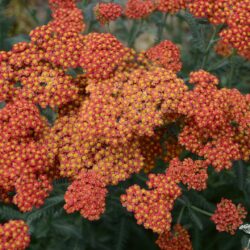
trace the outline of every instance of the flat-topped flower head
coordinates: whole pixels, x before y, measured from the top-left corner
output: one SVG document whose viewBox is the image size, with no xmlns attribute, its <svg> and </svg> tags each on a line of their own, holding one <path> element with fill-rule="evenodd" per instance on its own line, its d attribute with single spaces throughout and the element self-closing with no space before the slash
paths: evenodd
<svg viewBox="0 0 250 250">
<path fill-rule="evenodd" d="M 233 235 L 235 232 L 243 222 L 247 214 L 246 210 L 241 204 L 235 205 L 232 201 L 228 199 L 222 198 L 222 200 L 217 204 L 217 208 L 211 218 L 211 219 L 216 225 L 216 229 L 220 232 L 227 232 Z"/>
</svg>

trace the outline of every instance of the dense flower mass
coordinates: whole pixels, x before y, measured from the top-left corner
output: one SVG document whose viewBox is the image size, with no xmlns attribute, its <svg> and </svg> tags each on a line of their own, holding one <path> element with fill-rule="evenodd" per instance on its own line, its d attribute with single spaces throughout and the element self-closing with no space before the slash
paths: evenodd
<svg viewBox="0 0 250 250">
<path fill-rule="evenodd" d="M 216 225 L 216 229 L 221 232 L 227 232 L 231 234 L 235 234 L 235 232 L 243 222 L 247 214 L 247 212 L 245 208 L 240 204 L 236 205 L 230 200 L 224 198 L 223 197 L 221 201 L 218 205 L 217 203 L 217 208 L 213 215 L 212 215 L 211 219 Z"/>
<path fill-rule="evenodd" d="M 173 43 L 170 41 L 166 40 L 149 49 L 146 53 L 147 57 L 154 62 L 162 66 L 167 69 L 172 70 L 175 72 L 179 72 L 181 68 L 182 64 L 180 58 L 180 52 L 177 46 Z"/>
<path fill-rule="evenodd" d="M 156 174 L 149 174 L 149 180 L 147 183 L 149 190 L 143 189 L 136 185 L 131 186 L 126 190 L 126 194 L 121 196 L 122 205 L 126 207 L 128 211 L 133 212 L 138 224 L 143 224 L 145 228 L 148 228 L 159 234 L 170 230 L 172 220 L 171 211 L 173 208 L 174 203 L 177 197 L 181 195 L 181 190 L 171 179 L 162 174 L 154 175 Z"/>
<path fill-rule="evenodd" d="M 64 207 L 68 213 L 72 213 L 76 211 L 80 211 L 80 214 L 85 218 L 91 220 L 96 220 L 100 218 L 100 215 L 104 212 L 105 208 L 105 198 L 107 193 L 107 189 L 105 187 L 105 183 L 101 175 L 95 172 L 91 171 L 86 172 L 82 171 L 78 176 L 76 180 L 70 185 L 65 195 L 65 201 L 66 203 Z"/>
<path fill-rule="evenodd" d="M 249 27 L 250 13 L 249 0 L 219 0 L 215 1 L 211 0 L 195 0 L 188 5 L 189 9 L 194 16 L 202 18 L 208 18 L 211 23 L 216 25 L 221 24 L 225 24 L 226 28 L 223 29 L 219 34 L 222 40 L 219 42 L 225 45 L 223 46 L 231 47 L 237 50 L 240 55 L 248 59 L 250 58 L 250 48 Z"/>
<path fill-rule="evenodd" d="M 173 232 L 167 231 L 161 234 L 160 235 L 157 240 L 156 243 L 159 247 L 162 250 L 191 250 L 193 249 L 192 245 L 188 231 L 179 224 L 175 224 L 173 228 Z"/>
<path fill-rule="evenodd" d="M 8 222 L 0 225 L 0 250 L 22 250 L 26 249 L 29 245 L 30 241 L 29 229 L 27 224 L 24 221 L 20 220 L 11 220 Z"/>
<path fill-rule="evenodd" d="M 162 12 L 166 13 L 170 13 L 173 14 L 177 12 L 182 9 L 185 9 L 187 6 L 188 2 L 190 2 L 190 0 L 161 0 L 157 1 L 157 9 Z"/>
<path fill-rule="evenodd" d="M 80 59 L 79 64 L 86 72 L 86 76 L 89 78 L 98 79 L 100 80 L 110 78 L 112 74 L 119 65 L 128 60 L 132 57 L 133 53 L 132 49 L 127 48 L 111 34 L 105 33 L 100 34 L 98 33 L 92 33 L 87 35 L 83 38 L 84 46 L 81 51 Z"/>
<path fill-rule="evenodd" d="M 40 206 L 44 204 L 45 197 L 46 199 L 52 189 L 52 185 L 46 175 L 41 175 L 37 177 L 32 174 L 30 175 L 25 175 L 18 179 L 15 185 L 15 188 L 16 194 L 13 199 L 13 203 L 17 205 L 20 211 L 24 212 L 31 211 L 33 207 L 39 208 Z"/>
<path fill-rule="evenodd" d="M 190 73 L 190 83 L 195 85 L 193 90 L 186 93 L 178 107 L 180 113 L 184 113 L 187 118 L 186 123 L 179 137 L 179 142 L 189 150 L 205 158 L 207 164 L 212 164 L 217 171 L 231 168 L 232 164 L 232 160 L 237 160 L 241 158 L 245 159 L 249 159 L 249 144 L 243 141 L 249 137 L 249 110 L 250 108 L 248 95 L 244 96 L 237 89 L 219 89 L 215 86 L 218 84 L 218 79 L 214 76 L 202 70 Z"/>
<path fill-rule="evenodd" d="M 102 25 L 103 25 L 110 22 L 115 20 L 122 15 L 122 8 L 119 4 L 113 3 L 100 3 L 95 6 L 94 10 L 96 17 Z"/>
<path fill-rule="evenodd" d="M 190 158 L 186 158 L 183 162 L 179 161 L 178 158 L 174 158 L 174 159 L 170 161 L 170 164 L 166 172 L 166 175 L 170 177 L 177 182 L 181 182 L 180 181 L 188 186 L 188 189 L 194 189 L 200 191 L 206 188 L 207 187 L 206 182 L 208 177 L 207 170 L 208 165 L 207 165 L 205 161 L 199 160 L 194 161 Z"/>
<path fill-rule="evenodd" d="M 128 0 L 126 4 L 125 13 L 125 14 L 128 18 L 135 19 L 145 18 L 155 10 L 156 6 L 151 0 Z"/>
</svg>

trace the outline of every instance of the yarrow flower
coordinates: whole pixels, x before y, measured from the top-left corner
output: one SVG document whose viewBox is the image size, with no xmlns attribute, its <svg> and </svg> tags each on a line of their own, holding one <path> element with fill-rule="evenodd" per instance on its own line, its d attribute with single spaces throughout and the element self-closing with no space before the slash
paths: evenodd
<svg viewBox="0 0 250 250">
<path fill-rule="evenodd" d="M 136 185 L 131 186 L 126 190 L 126 194 L 122 195 L 121 198 L 122 205 L 127 208 L 128 212 L 133 212 L 138 224 L 143 224 L 145 228 L 150 229 L 159 234 L 170 230 L 172 220 L 171 211 L 173 207 L 175 201 L 181 194 L 181 189 L 176 185 L 174 181 L 162 174 L 154 175 L 156 174 L 149 174 L 149 180 L 147 183 L 149 190 L 143 189 Z"/>
<path fill-rule="evenodd" d="M 170 164 L 166 172 L 166 175 L 170 177 L 178 183 L 178 182 L 182 182 L 182 183 L 187 185 L 189 190 L 190 188 L 200 191 L 203 190 L 207 188 L 206 182 L 208 178 L 207 170 L 208 166 L 206 162 L 201 160 L 197 160 L 195 161 L 190 158 L 187 158 L 182 162 L 176 158 L 174 158 L 174 159 L 170 161 Z"/>
<path fill-rule="evenodd" d="M 38 208 L 44 204 L 44 201 L 52 190 L 52 185 L 47 176 L 45 175 L 41 175 L 37 177 L 32 174 L 30 175 L 25 175 L 18 179 L 15 185 L 15 189 L 16 193 L 13 199 L 13 203 L 17 205 L 20 211 L 24 212 L 31 211 L 33 207 L 34 207 Z"/>
<path fill-rule="evenodd" d="M 191 72 L 189 82 L 195 85 L 193 90 L 185 93 L 178 107 L 178 111 L 186 116 L 186 123 L 179 136 L 179 142 L 189 150 L 205 158 L 207 164 L 212 164 L 217 171 L 224 169 L 228 169 L 232 167 L 232 161 L 237 160 L 241 158 L 245 159 L 249 159 L 249 151 L 245 148 L 246 145 L 243 138 L 249 138 L 249 101 L 247 95 L 242 95 L 237 89 L 219 89 L 215 86 L 218 84 L 218 79 L 207 72 L 201 70 L 196 72 Z M 236 138 L 242 138 L 239 140 Z"/>
<path fill-rule="evenodd" d="M 181 10 L 181 9 L 185 9 L 187 7 L 187 3 L 191 1 L 189 0 L 159 0 L 157 3 L 157 10 L 164 13 L 169 13 L 173 14 Z"/>
<path fill-rule="evenodd" d="M 122 8 L 119 4 L 115 3 L 99 3 L 95 6 L 94 11 L 95 15 L 97 19 L 101 24 L 102 25 L 103 25 L 110 22 L 115 20 L 122 15 Z"/>
<path fill-rule="evenodd" d="M 146 51 L 146 54 L 149 59 L 159 65 L 169 70 L 173 70 L 173 72 L 179 72 L 182 66 L 182 64 L 180 58 L 180 52 L 178 47 L 173 43 L 171 41 L 165 40 L 166 41 L 162 41 L 162 42 Z"/>
<path fill-rule="evenodd" d="M 193 249 L 189 234 L 187 230 L 179 224 L 175 224 L 177 225 L 174 225 L 173 230 L 172 232 L 168 231 L 164 232 L 165 233 L 160 234 L 156 242 L 156 243 L 159 247 L 162 250 L 191 250 Z"/>
<path fill-rule="evenodd" d="M 85 218 L 91 220 L 98 220 L 105 209 L 105 200 L 107 192 L 104 181 L 101 175 L 93 171 L 82 171 L 68 188 L 65 194 L 65 200 L 66 204 L 63 206 L 68 213 L 72 213 L 76 211 L 80 211 L 80 214 Z"/>
<path fill-rule="evenodd" d="M 240 55 L 248 59 L 250 58 L 250 52 L 249 43 L 250 39 L 248 33 L 249 27 L 250 9 L 248 0 L 219 0 L 215 1 L 211 0 L 196 0 L 191 2 L 188 6 L 190 11 L 194 16 L 204 18 L 208 18 L 211 23 L 216 25 L 221 24 L 225 24 L 226 28 L 222 29 L 219 35 L 221 38 L 220 43 L 231 48 L 235 48 Z"/>
<path fill-rule="evenodd" d="M 156 6 L 152 0 L 128 0 L 126 4 L 125 10 L 125 14 L 128 18 L 133 19 L 139 19 L 147 17 L 149 15 L 155 10 Z"/>
<path fill-rule="evenodd" d="M 100 33 L 90 33 L 83 38 L 84 47 L 82 48 L 80 57 L 79 66 L 83 68 L 86 72 L 86 77 L 96 79 L 102 80 L 100 79 L 106 79 L 110 78 L 112 74 L 119 65 L 126 61 L 131 59 L 134 54 L 132 50 L 123 46 L 122 43 L 117 40 L 112 34 L 106 33 L 98 34 Z"/>
<path fill-rule="evenodd" d="M 29 228 L 27 224 L 24 221 L 20 220 L 10 220 L 9 222 L 2 224 L 0 224 L 0 249 L 3 250 L 22 250 L 26 249 L 29 245 L 30 241 Z"/>
<path fill-rule="evenodd" d="M 243 222 L 244 218 L 246 217 L 247 213 L 246 209 L 240 204 L 236 206 L 232 201 L 228 199 L 222 198 L 221 202 L 217 204 L 217 208 L 211 218 L 211 219 L 216 225 L 216 229 L 220 232 L 227 232 L 233 235 L 238 228 Z"/>
</svg>

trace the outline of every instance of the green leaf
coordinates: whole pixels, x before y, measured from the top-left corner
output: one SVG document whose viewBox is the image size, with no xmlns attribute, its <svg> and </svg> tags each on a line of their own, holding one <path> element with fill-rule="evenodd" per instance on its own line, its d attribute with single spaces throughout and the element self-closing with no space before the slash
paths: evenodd
<svg viewBox="0 0 250 250">
<path fill-rule="evenodd" d="M 192 221 L 195 225 L 196 226 L 201 230 L 203 230 L 203 225 L 200 219 L 192 209 L 193 208 L 188 207 L 188 211 L 191 219 Z"/>
<path fill-rule="evenodd" d="M 24 214 L 23 214 L 17 210 L 9 206 L 2 204 L 0 204 L 0 218 L 4 220 L 17 219 L 24 219 Z"/>
<path fill-rule="evenodd" d="M 26 217 L 29 224 L 30 223 L 35 220 L 39 219 L 42 217 L 48 216 L 50 214 L 54 213 L 56 209 L 60 208 L 63 204 L 64 200 L 64 196 L 62 195 L 54 197 L 52 197 L 47 199 L 45 203 L 45 205 L 38 209 L 28 213 L 26 213 Z"/>
<path fill-rule="evenodd" d="M 124 217 L 122 217 L 119 224 L 119 229 L 117 231 L 118 233 L 116 237 L 115 238 L 116 243 L 115 244 L 115 248 L 113 249 L 117 250 L 121 250 L 125 249 L 125 245 L 128 234 L 127 236 L 127 232 L 128 233 L 126 225 L 127 225 L 126 220 L 126 218 Z"/>
</svg>

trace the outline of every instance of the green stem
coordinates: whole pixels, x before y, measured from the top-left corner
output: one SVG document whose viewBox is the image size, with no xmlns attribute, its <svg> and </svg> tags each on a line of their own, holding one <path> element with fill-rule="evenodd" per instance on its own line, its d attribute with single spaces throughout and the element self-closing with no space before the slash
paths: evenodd
<svg viewBox="0 0 250 250">
<path fill-rule="evenodd" d="M 205 50 L 204 56 L 202 61 L 201 68 L 204 69 L 207 63 L 208 58 L 210 50 L 219 39 L 215 39 L 215 38 L 220 30 L 221 30 L 222 26 L 223 25 L 217 25 L 219 26 L 215 27 L 212 35 L 210 39 L 206 49 Z"/>
<path fill-rule="evenodd" d="M 145 177 L 143 176 L 142 176 L 139 174 L 137 174 L 136 177 L 141 180 L 145 182 L 149 180 Z"/>
<path fill-rule="evenodd" d="M 224 58 L 217 63 L 213 65 L 211 66 L 213 67 L 208 68 L 208 71 L 212 71 L 220 69 L 220 68 L 225 66 L 229 63 L 228 59 L 230 58 L 226 57 Z"/>
<path fill-rule="evenodd" d="M 133 47 L 135 40 L 137 37 L 139 31 L 140 31 L 143 21 L 143 19 L 139 20 L 139 25 L 136 19 L 135 21 L 134 19 L 132 27 L 129 33 L 128 40 L 128 47 L 131 47 L 129 48 Z"/>
<path fill-rule="evenodd" d="M 235 64 L 233 62 L 234 57 L 236 54 L 236 50 L 234 50 L 230 57 L 230 68 L 228 84 L 227 84 L 229 88 L 232 87 L 232 82 L 235 69 L 234 65 L 235 67 Z"/>
<path fill-rule="evenodd" d="M 198 212 L 208 216 L 211 217 L 213 214 L 207 211 L 201 209 L 195 206 L 191 205 L 190 207 L 194 210 Z"/>
<path fill-rule="evenodd" d="M 181 210 L 177 220 L 177 224 L 180 224 L 181 222 L 182 216 L 183 218 L 184 211 L 186 207 L 184 205 Z"/>
<path fill-rule="evenodd" d="M 165 26 L 168 14 L 166 13 L 165 13 L 162 18 L 162 20 L 159 25 L 158 27 L 158 31 L 157 36 L 156 44 L 160 42 L 162 40 L 163 34 L 163 30 Z"/>
<path fill-rule="evenodd" d="M 110 26 L 109 22 L 106 24 L 107 32 L 111 34 Z"/>
<path fill-rule="evenodd" d="M 180 198 L 176 199 L 181 203 L 187 207 L 188 207 L 198 212 L 208 216 L 211 217 L 213 214 L 209 212 L 199 208 L 193 205 L 186 204 L 188 203 L 184 201 L 184 200 Z"/>
</svg>

